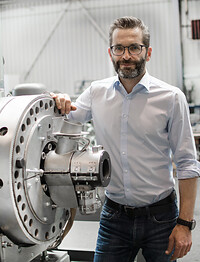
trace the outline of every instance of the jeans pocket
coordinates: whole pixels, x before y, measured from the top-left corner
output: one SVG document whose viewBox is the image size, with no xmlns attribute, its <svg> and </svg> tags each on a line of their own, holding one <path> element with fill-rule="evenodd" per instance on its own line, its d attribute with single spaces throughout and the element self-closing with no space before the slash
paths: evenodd
<svg viewBox="0 0 200 262">
<path fill-rule="evenodd" d="M 176 220 L 178 216 L 178 210 L 176 205 L 174 205 L 172 209 L 170 210 L 172 211 L 162 213 L 158 213 L 158 214 L 152 216 L 152 219 L 154 223 L 159 224 L 171 223 L 175 223 Z"/>
<path fill-rule="evenodd" d="M 102 210 L 101 215 L 101 219 L 104 219 L 102 218 L 110 220 L 119 216 L 119 211 L 117 210 L 115 210 L 111 208 L 105 204 Z"/>
</svg>

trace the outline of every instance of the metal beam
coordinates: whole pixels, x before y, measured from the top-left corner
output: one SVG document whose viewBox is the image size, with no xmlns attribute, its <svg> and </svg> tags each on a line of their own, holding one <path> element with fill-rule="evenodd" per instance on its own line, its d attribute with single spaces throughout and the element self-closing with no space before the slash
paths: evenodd
<svg viewBox="0 0 200 262">
<path fill-rule="evenodd" d="M 184 84 L 183 81 L 183 74 L 184 68 L 183 64 L 182 49 L 181 32 L 180 19 L 179 0 L 171 0 L 172 8 L 173 11 L 172 12 L 174 24 L 174 39 L 176 39 L 175 43 L 176 53 L 176 67 L 177 81 L 177 85 L 182 91 L 183 89 Z"/>
<path fill-rule="evenodd" d="M 86 16 L 93 26 L 97 31 L 106 44 L 108 44 L 108 38 L 107 36 L 101 28 L 97 23 L 90 13 L 85 7 L 82 3 L 82 2 L 83 1 L 79 0 L 79 3 L 82 8 L 83 11 Z"/>
<path fill-rule="evenodd" d="M 60 24 L 66 12 L 67 12 L 70 5 L 72 1 L 73 0 L 69 0 L 66 5 L 64 9 L 60 14 L 53 25 L 44 41 L 43 42 L 40 48 L 36 54 L 28 68 L 23 77 L 24 81 L 26 81 L 35 65 L 43 52 L 48 44 L 50 40 L 54 34 L 56 30 Z"/>
</svg>

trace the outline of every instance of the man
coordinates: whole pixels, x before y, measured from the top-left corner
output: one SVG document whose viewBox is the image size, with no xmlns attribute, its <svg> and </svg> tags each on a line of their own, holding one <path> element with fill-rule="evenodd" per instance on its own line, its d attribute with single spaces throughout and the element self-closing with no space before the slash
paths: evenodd
<svg viewBox="0 0 200 262">
<path fill-rule="evenodd" d="M 169 85 L 149 75 L 146 69 L 146 62 L 150 61 L 152 50 L 150 43 L 150 37 L 148 29 L 141 20 L 133 17 L 122 17 L 113 22 L 110 28 L 110 45 L 108 52 L 118 76 L 91 83 L 90 87 L 80 95 L 75 104 L 71 105 L 68 95 L 54 95 L 58 107 L 64 113 L 70 113 L 69 118 L 84 122 L 93 119 L 98 144 L 102 144 L 109 153 L 111 158 L 112 168 L 111 182 L 106 189 L 106 200 L 102 211 L 99 232 L 94 260 L 96 262 L 123 262 L 134 261 L 140 247 L 147 262 L 165 262 L 175 260 L 184 256 L 189 252 L 192 244 L 191 235 L 191 230 L 194 226 L 193 215 L 196 195 L 197 179 L 200 172 L 199 165 L 195 157 L 195 145 L 189 119 L 188 107 L 184 94 L 177 88 Z M 174 183 L 171 152 L 177 168 L 177 175 L 179 183 L 180 204 L 179 215 L 176 204 L 176 195 L 174 189 Z"/>
</svg>

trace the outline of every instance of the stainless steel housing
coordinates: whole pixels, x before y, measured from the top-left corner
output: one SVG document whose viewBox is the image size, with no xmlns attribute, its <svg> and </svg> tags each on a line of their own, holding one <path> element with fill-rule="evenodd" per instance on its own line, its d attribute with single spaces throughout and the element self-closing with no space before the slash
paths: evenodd
<svg viewBox="0 0 200 262">
<path fill-rule="evenodd" d="M 54 242 L 56 238 L 60 235 L 66 222 L 69 218 L 69 209 L 79 207 L 82 213 L 87 214 L 95 212 L 99 205 L 95 194 L 96 187 L 109 185 L 111 168 L 109 155 L 103 148 L 98 146 L 91 149 L 88 148 L 89 141 L 82 132 L 82 125 L 78 123 L 73 123 L 69 121 L 61 115 L 55 106 L 54 101 L 48 94 L 42 94 L 40 95 L 27 95 L 7 97 L 0 99 L 0 164 L 1 168 L 0 179 L 0 198 L 1 202 L 0 211 L 0 226 L 2 233 L 16 245 L 24 246 L 35 245 L 43 245 L 46 247 Z"/>
</svg>

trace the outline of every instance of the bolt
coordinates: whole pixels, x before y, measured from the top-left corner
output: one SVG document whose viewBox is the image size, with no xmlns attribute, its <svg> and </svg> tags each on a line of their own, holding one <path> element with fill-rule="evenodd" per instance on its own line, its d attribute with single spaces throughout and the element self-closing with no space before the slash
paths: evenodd
<svg viewBox="0 0 200 262">
<path fill-rule="evenodd" d="M 11 247 L 13 246 L 13 244 L 9 242 L 5 242 L 7 241 L 3 242 L 2 243 L 2 248 Z"/>
<path fill-rule="evenodd" d="M 16 167 L 19 168 L 23 168 L 25 165 L 25 161 L 22 157 L 21 159 L 17 159 L 16 162 Z"/>
<path fill-rule="evenodd" d="M 42 151 L 41 157 L 44 161 L 46 158 L 46 154 L 43 152 Z"/>
<path fill-rule="evenodd" d="M 52 149 L 52 144 L 50 142 L 48 145 L 48 150 L 51 151 Z"/>
</svg>

